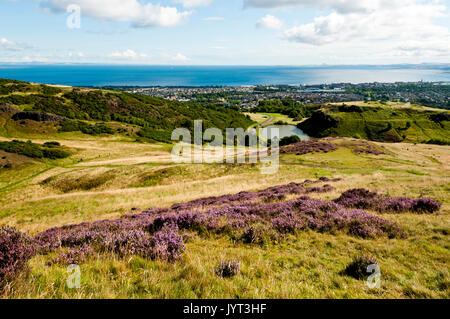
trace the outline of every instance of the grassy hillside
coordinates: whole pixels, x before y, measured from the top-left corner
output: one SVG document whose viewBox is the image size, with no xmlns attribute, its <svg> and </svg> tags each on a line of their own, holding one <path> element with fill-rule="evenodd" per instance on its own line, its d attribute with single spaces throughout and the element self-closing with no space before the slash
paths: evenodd
<svg viewBox="0 0 450 319">
<path fill-rule="evenodd" d="M 203 119 L 204 128 L 215 127 L 222 129 L 230 127 L 238 127 L 247 128 L 253 123 L 249 118 L 234 110 L 214 107 L 205 107 L 195 104 L 170 101 L 141 95 L 102 90 L 62 87 L 56 87 L 9 80 L 0 80 L 0 115 L 2 119 L 3 135 L 7 136 L 8 129 L 21 131 L 20 121 L 32 120 L 46 123 L 42 125 L 50 126 L 42 131 L 80 131 L 86 134 L 111 134 L 115 132 L 125 133 L 129 135 L 136 134 L 141 137 L 164 142 L 170 141 L 170 135 L 173 129 L 180 127 L 193 128 L 193 120 Z M 22 122 L 25 130 L 29 129 L 30 123 Z M 120 123 L 124 126 L 118 127 L 111 122 Z M 56 116 L 43 116 L 42 112 Z M 53 121 L 54 125 L 47 124 Z"/>
<path fill-rule="evenodd" d="M 450 172 L 448 164 L 449 150 L 447 146 L 363 142 L 355 139 L 327 139 L 322 142 L 335 145 L 334 151 L 299 154 L 288 152 L 281 154 L 279 173 L 272 175 L 261 175 L 257 165 L 193 164 L 175 164 L 170 161 L 170 149 L 160 145 L 134 143 L 116 138 L 93 137 L 61 141 L 62 146 L 72 151 L 71 158 L 51 160 L 26 160 L 5 152 L 6 160 L 16 163 L 12 168 L 0 169 L 0 224 L 12 226 L 33 236 L 52 227 L 106 219 L 135 222 L 141 220 L 142 212 L 149 208 L 168 208 L 177 203 L 187 203 L 200 198 L 238 193 L 242 191 L 256 191 L 293 182 L 302 183 L 308 179 L 316 182 L 305 184 L 310 198 L 328 201 L 338 198 L 345 191 L 352 188 L 365 188 L 388 196 L 429 197 L 444 203 L 439 214 L 418 214 L 414 211 L 380 212 L 370 206 L 367 213 L 398 225 L 405 236 L 390 238 L 384 235 L 364 238 L 347 230 L 306 228 L 281 235 L 271 229 L 266 220 L 255 226 L 255 232 L 246 232 L 248 228 L 194 228 L 180 229 L 186 249 L 176 261 L 170 262 L 149 256 L 124 255 L 98 250 L 81 255 L 66 247 L 38 254 L 28 261 L 28 267 L 5 286 L 0 295 L 5 298 L 378 298 L 446 298 L 450 297 L 448 264 L 449 254 L 448 236 L 450 232 L 448 182 Z M 356 279 L 343 272 L 360 255 L 371 255 L 380 264 L 382 280 L 380 288 L 372 289 L 366 286 L 365 278 Z M 67 289 L 67 262 L 74 262 L 75 257 L 81 268 L 81 289 Z M 240 263 L 240 273 L 230 279 L 216 275 L 217 266 L 228 259 Z M 289 194 L 285 197 L 265 197 L 260 205 L 276 207 L 285 201 L 295 200 L 301 195 Z M 234 196 L 215 200 L 221 206 Z M 339 180 L 316 181 L 323 176 Z M 248 206 L 248 201 L 239 201 L 238 207 Z M 32 140 L 42 146 L 47 140 Z M 261 214 L 264 210 L 256 210 L 254 214 Z M 264 231 L 262 238 L 257 229 Z M 265 196 L 273 193 L 259 192 Z"/>
<path fill-rule="evenodd" d="M 366 139 L 375 141 L 398 142 L 403 141 L 417 143 L 450 144 L 450 113 L 446 111 L 427 109 L 423 109 L 415 107 L 398 107 L 387 104 L 385 105 L 379 104 L 361 105 L 326 105 L 312 114 L 310 118 L 300 123 L 298 127 L 308 134 L 315 137 L 336 136 L 345 136 Z"/>
<path fill-rule="evenodd" d="M 155 99 L 155 103 L 143 103 L 138 96 L 100 90 L 46 87 L 22 82 L 2 81 L 0 111 L 0 253 L 7 257 L 0 264 L 0 298 L 446 298 L 450 298 L 449 245 L 450 223 L 449 168 L 450 148 L 444 145 L 375 142 L 352 138 L 327 138 L 292 144 L 281 149 L 279 171 L 274 175 L 261 174 L 261 164 L 173 163 L 170 144 L 135 142 L 141 131 L 167 132 L 151 119 L 166 114 L 168 126 L 183 118 L 193 120 L 194 116 L 171 113 L 197 106 Z M 360 109 L 352 106 L 333 105 L 322 107 L 322 115 L 309 118 L 311 132 L 338 134 L 364 134 L 372 139 L 391 130 L 407 133 L 405 140 L 447 139 L 448 119 L 444 113 L 418 108 L 400 108 L 369 104 Z M 246 124 L 246 117 L 228 110 L 198 109 L 210 122 Z M 361 260 L 375 260 L 381 268 L 380 288 L 369 288 L 366 284 L 365 264 Z M 68 264 L 79 264 L 81 273 L 80 289 L 68 289 Z M 111 110 L 128 114 L 127 121 L 113 120 Z M 223 265 L 233 265 L 234 276 L 226 277 Z M 363 277 L 351 271 L 359 263 Z M 58 100 L 67 108 L 52 110 Z M 265 121 L 261 114 L 254 114 L 256 120 Z"/>
</svg>

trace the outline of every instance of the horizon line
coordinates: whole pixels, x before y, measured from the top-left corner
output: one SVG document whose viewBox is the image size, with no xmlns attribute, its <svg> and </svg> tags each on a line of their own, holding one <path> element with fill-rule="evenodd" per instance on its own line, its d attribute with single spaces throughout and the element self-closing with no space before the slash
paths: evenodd
<svg viewBox="0 0 450 319">
<path fill-rule="evenodd" d="M 147 66 L 185 67 L 337 67 L 350 66 L 354 67 L 361 66 L 450 66 L 450 62 L 440 62 L 432 63 L 428 62 L 416 63 L 402 63 L 380 64 L 372 64 L 368 63 L 362 64 L 329 64 L 325 63 L 317 64 L 299 64 L 295 65 L 291 64 L 249 64 L 148 64 L 130 63 L 86 62 L 4 62 L 0 61 L 0 66 L 7 66 L 9 65 L 14 66 L 18 65 L 22 66 L 34 66 L 32 65 L 41 66 L 63 66 L 67 65 L 80 66 Z"/>
</svg>

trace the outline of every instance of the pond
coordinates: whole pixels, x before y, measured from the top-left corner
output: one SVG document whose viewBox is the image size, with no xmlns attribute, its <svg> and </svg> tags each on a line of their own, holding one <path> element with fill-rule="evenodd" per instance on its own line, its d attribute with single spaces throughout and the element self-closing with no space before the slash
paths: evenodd
<svg viewBox="0 0 450 319">
<path fill-rule="evenodd" d="M 266 139 L 272 135 L 272 138 L 276 136 L 280 139 L 284 137 L 295 135 L 299 136 L 302 141 L 305 141 L 310 139 L 311 138 L 300 129 L 294 125 L 270 125 L 268 126 L 260 129 L 260 135 Z M 270 132 L 273 128 L 277 128 L 279 130 L 279 134 L 276 134 L 275 131 Z"/>
</svg>

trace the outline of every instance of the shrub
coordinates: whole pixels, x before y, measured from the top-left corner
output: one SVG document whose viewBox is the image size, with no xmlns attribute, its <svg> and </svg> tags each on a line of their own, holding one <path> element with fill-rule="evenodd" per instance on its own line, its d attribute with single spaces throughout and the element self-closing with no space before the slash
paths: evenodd
<svg viewBox="0 0 450 319">
<path fill-rule="evenodd" d="M 407 197 L 391 197 L 383 195 L 364 189 L 352 189 L 346 191 L 338 198 L 333 201 L 343 206 L 362 209 L 371 209 L 380 212 L 385 212 L 400 213 L 408 211 L 416 213 L 433 213 L 439 211 L 442 204 L 439 202 L 429 198 L 425 198 L 415 199 Z"/>
<path fill-rule="evenodd" d="M 13 279 L 19 272 L 25 269 L 28 260 L 34 256 L 36 252 L 35 246 L 31 238 L 26 235 L 12 228 L 4 226 L 0 226 L 0 286 L 6 281 Z"/>
<path fill-rule="evenodd" d="M 69 132 L 80 131 L 85 134 L 93 135 L 106 134 L 114 134 L 114 130 L 111 128 L 103 124 L 99 124 L 91 125 L 91 124 L 80 121 L 68 120 L 64 120 L 60 122 L 60 127 L 59 131 L 62 132 Z"/>
<path fill-rule="evenodd" d="M 263 237 L 264 233 L 263 232 L 264 230 L 259 227 L 251 226 L 245 230 L 241 238 L 243 242 L 248 244 L 259 243 L 263 242 Z"/>
<path fill-rule="evenodd" d="M 278 122 L 277 120 L 274 124 L 273 122 L 273 125 L 288 125 L 290 124 L 284 121 L 280 120 Z"/>
<path fill-rule="evenodd" d="M 43 158 L 43 153 L 41 149 L 38 144 L 31 143 L 31 141 L 24 142 L 16 140 L 14 140 L 10 142 L 0 142 L 0 149 L 10 153 L 14 153 L 26 156 L 33 158 Z"/>
<path fill-rule="evenodd" d="M 221 277 L 225 278 L 232 277 L 240 273 L 240 263 L 235 261 L 222 261 L 217 267 L 215 271 L 216 274 Z"/>
<path fill-rule="evenodd" d="M 48 86 L 48 85 L 41 84 L 40 87 L 42 94 L 47 95 L 54 95 L 62 92 L 62 90 L 60 88 Z"/>
<path fill-rule="evenodd" d="M 153 258 L 156 258 L 169 261 L 174 261 L 180 258 L 186 247 L 183 242 L 183 238 L 176 232 L 174 228 L 165 228 L 160 231 L 155 233 L 151 239 L 152 255 Z"/>
<path fill-rule="evenodd" d="M 43 145 L 43 146 L 48 148 L 57 147 L 61 146 L 62 145 L 58 142 L 54 141 L 48 141 L 50 142 L 45 142 Z"/>
<path fill-rule="evenodd" d="M 71 155 L 67 152 L 59 149 L 43 149 L 43 155 L 45 158 L 54 159 L 60 159 L 69 157 Z"/>
<path fill-rule="evenodd" d="M 59 131 L 62 132 L 72 132 L 77 131 L 80 129 L 78 123 L 80 122 L 69 120 L 64 120 L 59 122 L 60 126 Z"/>
<path fill-rule="evenodd" d="M 17 140 L 15 140 L 8 142 L 0 142 L 0 149 L 10 153 L 15 153 L 21 155 L 27 156 L 33 158 L 48 158 L 52 159 L 65 158 L 70 156 L 70 154 L 60 149 L 56 148 L 57 146 L 53 144 L 50 148 L 44 147 L 45 145 L 36 144 L 29 141 L 25 142 Z"/>
<path fill-rule="evenodd" d="M 171 132 L 167 131 L 151 129 L 152 128 L 144 128 L 140 130 L 139 130 L 137 134 L 141 137 L 150 139 L 151 140 L 159 142 L 165 142 L 170 143 L 171 141 Z"/>
<path fill-rule="evenodd" d="M 306 227 L 306 222 L 303 220 L 297 217 L 294 213 L 290 212 L 285 212 L 287 213 L 283 213 L 272 219 L 272 225 L 274 229 L 283 234 L 291 233 L 295 233 L 295 231 L 303 229 Z"/>
<path fill-rule="evenodd" d="M 358 257 L 351 262 L 346 268 L 344 271 L 345 274 L 354 278 L 358 279 L 362 279 L 368 276 L 368 267 L 373 264 L 378 265 L 378 262 L 373 258 L 365 255 L 361 255 L 363 256 Z"/>
<path fill-rule="evenodd" d="M 339 112 L 350 112 L 362 113 L 363 111 L 363 110 L 360 106 L 354 105 L 348 105 L 342 104 L 344 105 L 339 106 L 338 111 L 339 109 Z"/>
<path fill-rule="evenodd" d="M 86 259 L 90 256 L 94 254 L 94 250 L 88 245 L 84 245 L 84 246 L 73 248 L 68 251 L 61 254 L 56 258 L 50 261 L 50 264 L 57 263 L 70 265 L 71 264 L 75 264 L 79 265 L 86 261 Z"/>
<path fill-rule="evenodd" d="M 337 147 L 333 144 L 325 141 L 317 140 L 310 140 L 308 141 L 304 141 L 288 145 L 281 147 L 281 153 L 284 153 L 300 155 L 311 153 L 321 152 L 326 153 L 337 150 Z"/>
<path fill-rule="evenodd" d="M 296 135 L 291 135 L 293 136 L 288 136 L 281 138 L 280 142 L 279 143 L 280 146 L 283 146 L 296 143 L 301 142 L 301 141 L 300 137 Z"/>
<path fill-rule="evenodd" d="M 421 213 L 430 213 L 430 214 L 440 210 L 440 209 L 442 205 L 441 203 L 435 200 L 428 198 L 419 198 L 419 199 L 415 201 L 414 205 L 412 206 L 412 210 Z"/>
<path fill-rule="evenodd" d="M 152 242 L 148 233 L 144 231 L 137 229 L 125 229 L 113 232 L 109 232 L 101 239 L 100 243 L 104 249 L 109 251 L 114 252 L 122 256 L 138 255 L 147 258 L 152 258 L 153 254 L 152 246 Z"/>
<path fill-rule="evenodd" d="M 80 126 L 80 131 L 85 134 L 93 135 L 106 134 L 114 134 L 114 130 L 111 128 L 103 124 L 98 124 L 92 125 L 86 124 Z"/>
</svg>

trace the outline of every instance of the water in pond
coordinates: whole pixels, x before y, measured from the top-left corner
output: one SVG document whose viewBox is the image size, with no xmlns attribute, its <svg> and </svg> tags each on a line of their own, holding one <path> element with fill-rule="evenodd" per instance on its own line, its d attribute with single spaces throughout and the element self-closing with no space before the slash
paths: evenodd
<svg viewBox="0 0 450 319">
<path fill-rule="evenodd" d="M 272 138 L 276 136 L 280 139 L 284 137 L 295 135 L 299 136 L 302 141 L 308 140 L 311 138 L 310 137 L 297 127 L 293 125 L 270 125 L 268 126 L 260 129 L 260 133 L 262 137 L 266 138 L 266 139 L 272 135 Z M 278 134 L 273 130 L 271 129 L 276 128 L 279 130 Z"/>
</svg>

